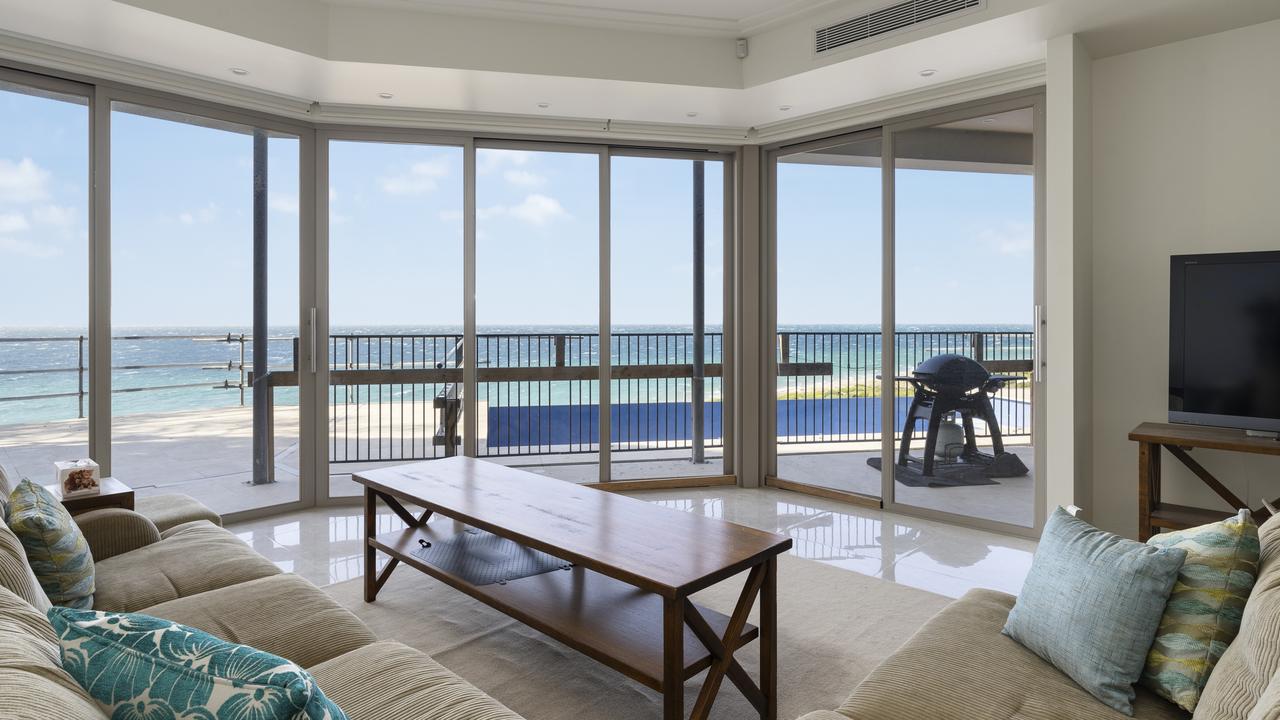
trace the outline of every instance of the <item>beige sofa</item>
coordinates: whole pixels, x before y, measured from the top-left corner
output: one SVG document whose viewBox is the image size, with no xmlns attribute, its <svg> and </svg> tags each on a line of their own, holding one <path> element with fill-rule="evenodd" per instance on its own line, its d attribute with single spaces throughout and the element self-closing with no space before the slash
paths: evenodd
<svg viewBox="0 0 1280 720">
<path fill-rule="evenodd" d="M 809 713 L 800 720 L 1023 720 L 1122 720 L 1125 716 L 1097 701 L 1069 678 L 1000 632 L 1016 599 L 1009 594 L 975 589 L 943 610 L 864 680 L 838 710 Z M 1212 673 L 1194 717 L 1209 720 L 1274 720 L 1280 717 L 1280 537 L 1280 516 L 1266 521 L 1260 529 L 1262 553 L 1259 577 L 1245 609 L 1241 630 Z M 1144 720 L 1181 719 L 1191 717 L 1184 711 L 1139 687 L 1134 717 Z"/>
<path fill-rule="evenodd" d="M 90 543 L 96 566 L 95 609 L 145 613 L 199 628 L 225 639 L 253 646 L 283 656 L 309 669 L 319 685 L 353 720 L 521 720 L 518 716 L 415 649 L 390 641 L 380 642 L 358 618 L 332 600 L 327 594 L 299 576 L 285 573 L 229 532 L 206 519 L 180 523 L 161 531 L 151 519 L 138 512 L 110 508 L 75 517 Z M 9 720 L 81 720 L 104 717 L 90 697 L 60 667 L 57 640 L 44 612 L 50 605 L 32 574 L 16 536 L 0 522 L 0 717 Z"/>
</svg>

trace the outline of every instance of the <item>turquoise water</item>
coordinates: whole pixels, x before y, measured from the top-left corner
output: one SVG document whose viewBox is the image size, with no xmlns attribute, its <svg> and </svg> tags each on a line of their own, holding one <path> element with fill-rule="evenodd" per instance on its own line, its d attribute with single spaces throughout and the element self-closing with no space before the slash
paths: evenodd
<svg viewBox="0 0 1280 720">
<path fill-rule="evenodd" d="M 249 327 L 171 328 L 116 328 L 113 346 L 113 411 L 115 415 L 234 407 L 242 405 L 240 334 L 249 335 Z M 77 372 L 83 347 L 87 364 L 87 344 L 77 341 L 83 330 L 64 328 L 0 329 L 0 425 L 75 419 L 80 412 L 79 388 L 88 389 L 88 375 Z M 867 383 L 880 371 L 880 345 L 876 327 L 864 325 L 798 325 L 779 328 L 789 339 L 787 351 L 778 355 L 794 363 L 831 363 L 831 374 L 813 378 L 778 378 L 779 393 L 820 395 Z M 452 326 L 336 327 L 327 352 L 334 367 L 375 368 L 429 367 L 454 360 L 450 353 L 461 328 Z M 481 328 L 478 367 L 546 366 L 556 364 L 556 334 L 566 335 L 562 357 L 565 365 L 596 365 L 600 352 L 591 327 L 514 326 Z M 1030 359 L 1029 325 L 918 326 L 900 327 L 898 341 L 899 373 L 932 354 L 969 351 L 971 340 L 964 330 L 984 333 L 987 358 Z M 616 328 L 610 354 L 614 365 L 687 364 L 693 359 L 688 326 L 629 326 Z M 596 393 L 595 382 L 482 383 L 481 398 L 491 406 L 589 402 Z M 689 396 L 689 380 L 636 380 L 614 383 L 613 395 L 617 403 L 658 401 Z M 292 369 L 295 328 L 271 327 L 268 360 L 272 370 Z M 706 363 L 722 362 L 722 342 L 718 327 L 708 327 Z M 433 395 L 419 386 L 388 386 L 383 401 L 410 393 L 420 401 Z M 284 387 L 276 390 L 276 404 L 297 404 L 297 390 Z M 720 399 L 720 381 L 710 378 L 705 385 L 708 400 Z M 3 398 L 71 393 L 71 397 L 13 400 Z M 252 341 L 243 343 L 244 363 L 252 363 Z M 330 394 L 333 402 L 351 401 L 339 387 Z M 242 402 L 251 404 L 252 390 L 245 388 Z M 371 336 L 349 342 L 338 335 Z M 388 336 L 434 336 L 407 340 Z M 16 338 L 42 340 L 29 342 L 4 342 Z M 53 369 L 61 372 L 29 372 Z"/>
</svg>

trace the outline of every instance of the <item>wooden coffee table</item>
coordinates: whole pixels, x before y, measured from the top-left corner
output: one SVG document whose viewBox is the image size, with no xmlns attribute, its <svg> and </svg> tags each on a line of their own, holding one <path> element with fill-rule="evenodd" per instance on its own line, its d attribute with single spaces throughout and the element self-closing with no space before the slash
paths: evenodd
<svg viewBox="0 0 1280 720">
<path fill-rule="evenodd" d="M 365 487 L 365 601 L 371 603 L 400 562 L 418 569 L 663 694 L 665 720 L 684 719 L 684 681 L 710 669 L 689 717 L 705 720 L 726 676 L 767 720 L 777 716 L 777 556 L 790 548 L 793 541 L 786 537 L 471 458 L 457 457 L 356 473 L 353 479 Z M 468 525 L 573 563 L 572 571 L 556 571 L 482 586 L 428 563 L 413 554 L 421 542 L 438 543 L 463 530 Z M 731 617 L 694 605 L 690 595 L 745 571 L 748 577 Z M 733 656 L 740 647 L 758 637 L 760 641 L 760 681 L 755 682 Z M 405 529 L 377 534 L 376 512 L 379 498 L 409 526 Z M 745 622 L 758 596 L 761 604 L 758 629 Z M 383 572 L 374 574 L 378 550 L 391 557 Z M 408 512 L 402 502 L 426 508 L 420 517 Z"/>
</svg>

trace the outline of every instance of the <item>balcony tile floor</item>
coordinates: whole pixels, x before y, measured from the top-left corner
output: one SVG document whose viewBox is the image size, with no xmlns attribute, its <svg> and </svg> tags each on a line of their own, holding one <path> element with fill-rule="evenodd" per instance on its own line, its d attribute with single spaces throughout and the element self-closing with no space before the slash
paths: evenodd
<svg viewBox="0 0 1280 720">
<path fill-rule="evenodd" d="M 1017 594 L 1029 569 L 1036 542 L 1030 540 L 925 520 L 780 490 L 715 487 L 711 488 L 639 492 L 633 496 L 680 510 L 698 513 L 788 535 L 796 541 L 791 554 L 848 570 L 957 598 L 971 588 L 984 587 Z M 361 577 L 363 518 L 359 507 L 343 506 L 312 509 L 228 525 L 229 529 L 286 571 L 295 572 L 322 586 Z M 389 512 L 379 515 L 380 530 L 396 527 L 400 521 Z"/>
</svg>

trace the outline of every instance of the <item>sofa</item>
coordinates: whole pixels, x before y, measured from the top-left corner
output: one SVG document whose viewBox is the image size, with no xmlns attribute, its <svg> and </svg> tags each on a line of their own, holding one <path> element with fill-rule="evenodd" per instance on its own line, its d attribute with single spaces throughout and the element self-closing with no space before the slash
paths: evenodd
<svg viewBox="0 0 1280 720">
<path fill-rule="evenodd" d="M 1010 720 L 1123 720 L 1126 716 L 1101 703 L 1065 675 L 1001 632 L 1016 597 L 1000 592 L 979 589 L 968 592 L 929 621 L 893 655 L 871 672 L 837 710 L 809 713 L 800 720 Z M 1280 515 L 1265 521 L 1259 530 L 1262 551 L 1258 578 L 1248 600 L 1239 633 L 1212 672 L 1194 716 L 1198 720 L 1274 720 L 1280 717 L 1280 548 Z M 1186 720 L 1191 715 L 1138 685 L 1133 717 L 1143 720 Z"/>
<path fill-rule="evenodd" d="M 96 510 L 74 517 L 90 545 L 96 568 L 94 606 L 96 610 L 144 613 L 192 626 L 233 642 L 245 644 L 285 657 L 308 669 L 326 695 L 355 720 L 520 720 L 519 716 L 445 669 L 425 654 L 393 641 L 381 641 L 356 617 L 307 580 L 282 570 L 208 517 L 180 522 L 182 515 L 209 513 L 191 499 L 171 498 L 165 503 L 153 504 L 164 530 L 143 512 L 115 509 Z M 60 667 L 58 642 L 45 613 L 50 604 L 31 571 L 17 537 L 0 522 L 0 717 L 10 720 L 81 720 L 106 717 L 83 689 Z"/>
</svg>

